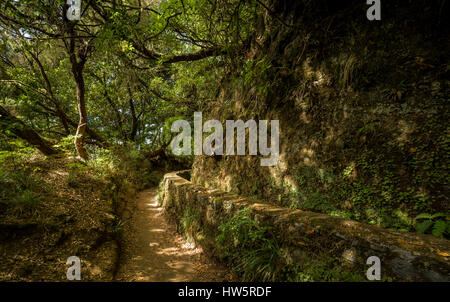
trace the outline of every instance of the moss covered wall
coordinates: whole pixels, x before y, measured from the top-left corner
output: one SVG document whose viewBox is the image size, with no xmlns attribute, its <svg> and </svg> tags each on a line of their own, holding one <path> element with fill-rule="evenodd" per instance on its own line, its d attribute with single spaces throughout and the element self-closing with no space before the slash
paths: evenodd
<svg viewBox="0 0 450 302">
<path fill-rule="evenodd" d="M 318 213 L 279 207 L 219 190 L 212 190 L 196 185 L 175 173 L 165 174 L 160 190 L 160 201 L 168 214 L 177 222 L 180 231 L 200 246 L 208 253 L 228 263 L 239 279 L 247 281 L 365 281 L 367 268 L 366 261 L 369 256 L 378 256 L 381 262 L 381 280 L 404 281 L 449 281 L 450 267 L 448 256 L 450 245 L 448 240 L 426 235 L 391 231 L 366 224 Z"/>
<path fill-rule="evenodd" d="M 367 5 L 361 1 L 310 1 L 298 1 L 292 2 L 272 1 L 271 12 L 262 15 L 250 47 L 234 72 L 230 73 L 217 92 L 217 99 L 204 114 L 204 119 L 235 120 L 267 120 L 278 119 L 280 123 L 280 161 L 276 167 L 261 167 L 258 156 L 229 156 L 217 157 L 197 156 L 193 168 L 193 181 L 208 188 L 216 188 L 264 200 L 273 204 L 326 213 L 401 230 L 414 230 L 414 216 L 423 213 L 450 213 L 449 194 L 449 56 L 448 21 L 443 17 L 448 11 L 448 3 L 439 0 L 437 6 L 421 0 L 411 4 L 406 1 L 383 2 L 382 21 L 371 22 L 366 19 Z"/>
</svg>

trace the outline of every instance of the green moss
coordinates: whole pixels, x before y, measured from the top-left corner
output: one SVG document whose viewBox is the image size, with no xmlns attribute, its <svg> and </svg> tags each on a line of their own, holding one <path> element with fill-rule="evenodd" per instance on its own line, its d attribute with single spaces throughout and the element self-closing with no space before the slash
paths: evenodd
<svg viewBox="0 0 450 302">
<path fill-rule="evenodd" d="M 201 221 L 199 212 L 193 207 L 188 207 L 184 212 L 182 217 L 180 221 L 179 230 L 186 236 L 189 241 L 195 241 L 199 238 L 201 239 L 202 236 L 199 236 L 201 231 L 201 226 L 200 221 Z"/>
<path fill-rule="evenodd" d="M 252 218 L 252 214 L 249 208 L 236 213 L 218 228 L 219 234 L 215 239 L 220 248 L 222 259 L 227 261 L 230 265 L 234 274 L 244 281 L 365 281 L 365 271 L 363 265 L 350 265 L 337 258 L 332 258 L 327 255 L 314 253 L 310 251 L 296 250 L 298 252 L 295 261 L 281 248 L 278 240 L 271 227 L 262 226 Z"/>
<path fill-rule="evenodd" d="M 310 255 L 302 261 L 303 262 L 289 265 L 284 268 L 284 271 L 287 277 L 287 281 L 294 282 L 337 282 L 341 281 L 350 282 L 363 282 L 368 280 L 365 277 L 365 270 L 361 266 L 353 267 L 348 264 L 342 262 L 341 260 L 324 256 L 319 259 L 312 259 Z"/>
<path fill-rule="evenodd" d="M 214 104 L 210 118 L 236 118 L 280 119 L 280 140 L 283 168 L 263 168 L 253 165 L 255 161 L 248 157 L 235 158 L 229 157 L 224 160 L 200 160 L 194 167 L 195 181 L 219 188 L 224 175 L 231 180 L 231 191 L 283 206 L 326 213 L 398 230 L 415 231 L 414 217 L 422 213 L 449 212 L 447 190 L 449 182 L 450 135 L 448 130 L 448 62 L 442 60 L 444 50 L 430 46 L 434 39 L 440 38 L 436 31 L 430 31 L 429 22 L 416 23 L 415 35 L 405 34 L 405 23 L 391 20 L 383 26 L 375 28 L 359 21 L 345 23 L 339 34 L 345 33 L 337 43 L 328 39 L 334 29 L 316 27 L 304 19 L 301 28 L 278 30 L 266 33 L 265 37 L 281 37 L 286 33 L 286 39 L 270 39 L 270 46 L 252 50 L 252 56 L 246 58 L 232 74 L 236 78 L 221 89 L 222 98 Z M 272 49 L 283 49 L 287 52 L 282 57 Z M 297 52 L 290 49 L 303 49 L 300 58 Z M 388 41 L 384 38 L 389 35 L 397 37 Z M 267 80 L 272 86 L 265 93 Z M 425 61 L 429 68 L 422 68 Z M 285 182 L 285 177 L 293 181 Z"/>
</svg>

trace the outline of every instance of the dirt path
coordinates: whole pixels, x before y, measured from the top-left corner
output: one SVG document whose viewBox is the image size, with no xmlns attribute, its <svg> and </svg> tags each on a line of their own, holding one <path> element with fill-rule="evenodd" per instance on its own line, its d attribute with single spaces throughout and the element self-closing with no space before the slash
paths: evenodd
<svg viewBox="0 0 450 302">
<path fill-rule="evenodd" d="M 185 241 L 176 231 L 176 226 L 168 222 L 157 200 L 157 187 L 140 192 L 134 203 L 130 203 L 129 212 L 124 228 L 124 240 L 122 248 L 121 263 L 116 276 L 116 281 L 158 281 L 162 282 L 169 281 L 225 281 L 228 275 L 226 270 L 206 257 L 199 248 Z"/>
</svg>

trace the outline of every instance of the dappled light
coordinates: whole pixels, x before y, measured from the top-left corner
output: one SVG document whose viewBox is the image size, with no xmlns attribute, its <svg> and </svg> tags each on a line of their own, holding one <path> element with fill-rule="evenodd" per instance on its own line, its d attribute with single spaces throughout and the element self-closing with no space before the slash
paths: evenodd
<svg viewBox="0 0 450 302">
<path fill-rule="evenodd" d="M 136 207 L 134 210 L 129 223 L 125 225 L 126 231 L 129 237 L 136 237 L 136 241 L 126 241 L 124 254 L 126 259 L 121 266 L 117 276 L 117 280 L 136 281 L 172 281 L 176 282 L 187 281 L 209 281 L 213 280 L 222 281 L 226 272 L 223 268 L 218 267 L 213 264 L 209 264 L 202 262 L 202 251 L 191 242 L 186 242 L 166 220 L 163 214 L 163 210 L 159 205 L 157 198 L 157 193 L 155 189 L 151 189 L 142 192 L 137 196 Z"/>
<path fill-rule="evenodd" d="M 231 282 L 450 281 L 449 125 L 450 45 L 450 1 L 317 0 L 161 0 L 0 0 L 0 281 L 76 281 Z M 269 296 L 270 287 L 234 286 L 220 288 L 228 296 Z M 194 289 L 185 287 L 174 293 L 180 297 L 213 298 L 212 288 Z M 150 289 L 145 297 L 154 298 Z"/>
</svg>

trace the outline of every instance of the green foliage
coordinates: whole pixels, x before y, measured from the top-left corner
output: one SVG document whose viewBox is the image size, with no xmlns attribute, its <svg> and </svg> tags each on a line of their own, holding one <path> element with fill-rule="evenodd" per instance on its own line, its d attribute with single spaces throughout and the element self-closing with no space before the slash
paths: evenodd
<svg viewBox="0 0 450 302">
<path fill-rule="evenodd" d="M 187 239 L 191 241 L 195 240 L 198 234 L 201 230 L 201 226 L 199 224 L 200 219 L 199 217 L 199 213 L 192 207 L 188 207 L 185 211 L 181 220 L 181 231 L 186 235 Z"/>
<path fill-rule="evenodd" d="M 122 236 L 124 231 L 124 224 L 122 220 L 117 220 L 114 223 L 113 228 L 114 234 L 115 232 L 118 236 Z"/>
<path fill-rule="evenodd" d="M 282 259 L 280 249 L 270 227 L 261 227 L 257 222 L 252 219 L 250 210 L 245 209 L 232 216 L 230 220 L 219 226 L 219 234 L 216 239 L 217 243 L 222 247 L 222 256 L 230 259 L 233 265 L 233 271 L 237 274 L 241 276 L 243 281 L 272 281 L 279 280 L 281 272 Z"/>
<path fill-rule="evenodd" d="M 415 224 L 416 232 L 422 234 L 431 234 L 437 237 L 441 237 L 450 238 L 450 214 L 440 213 L 433 214 L 423 213 L 415 217 Z"/>
<path fill-rule="evenodd" d="M 13 166 L 17 167 L 23 162 L 31 158 L 36 153 L 35 149 L 26 145 L 26 143 L 20 140 L 7 138 L 0 135 L 0 166 Z"/>
<path fill-rule="evenodd" d="M 38 204 L 41 199 L 41 192 L 47 188 L 40 178 L 33 174 L 38 171 L 32 171 L 30 167 L 26 166 L 22 161 L 22 167 L 14 170 L 6 168 L 7 167 L 0 168 L 0 203 L 12 205 L 33 206 Z"/>
<path fill-rule="evenodd" d="M 292 282 L 343 282 L 341 281 L 350 282 L 362 282 L 367 281 L 364 268 L 362 269 L 353 269 L 349 267 L 339 259 L 324 256 L 319 259 L 316 259 L 305 255 L 304 260 L 301 264 L 299 263 L 288 266 L 285 268 L 285 272 L 288 277 L 287 281 Z"/>
<path fill-rule="evenodd" d="M 58 148 L 59 148 L 68 154 L 74 156 L 76 155 L 76 150 L 74 144 L 76 137 L 75 135 L 68 135 L 68 136 L 61 138 L 60 142 L 59 143 L 54 146 Z"/>
<path fill-rule="evenodd" d="M 264 58 L 258 61 L 247 60 L 241 72 L 241 76 L 243 80 L 244 85 L 247 85 L 251 87 L 256 87 L 259 93 L 266 97 L 269 91 L 272 84 L 269 79 L 270 72 L 269 72 L 272 67 L 270 63 Z"/>
<path fill-rule="evenodd" d="M 41 199 L 40 196 L 30 191 L 31 190 L 26 189 L 11 200 L 7 203 L 22 205 L 27 206 L 33 206 L 39 203 Z"/>
<path fill-rule="evenodd" d="M 77 187 L 79 183 L 81 186 L 83 183 L 83 178 L 80 177 L 84 174 L 84 173 L 88 171 L 89 168 L 83 164 L 76 162 L 67 165 L 68 170 L 67 183 L 70 187 Z"/>
<path fill-rule="evenodd" d="M 432 195 L 426 190 L 418 191 L 417 186 L 410 184 L 405 187 L 405 182 L 399 174 L 399 163 L 394 154 L 375 153 L 375 150 L 364 150 L 359 160 L 341 168 L 328 169 L 325 173 L 327 177 L 320 176 L 319 169 L 305 167 L 293 174 L 293 178 L 298 185 L 298 189 L 294 192 L 283 188 L 283 193 L 281 197 L 281 201 L 293 208 L 317 211 L 365 222 L 400 231 L 415 231 L 418 224 L 418 231 L 433 234 L 431 222 L 416 223 L 413 217 L 419 212 L 427 211 L 432 213 L 436 194 Z M 425 183 L 439 185 L 445 183 L 445 173 L 436 171 L 444 168 L 435 164 L 443 158 L 440 154 L 441 159 L 435 158 L 429 160 L 433 162 L 422 167 L 414 165 L 414 184 L 421 185 L 425 182 L 421 176 L 424 171 L 430 170 L 434 172 L 426 174 L 431 177 L 426 179 Z M 375 132 L 367 127 L 360 128 L 361 133 Z M 434 234 L 443 235 L 438 231 L 443 229 L 441 222 Z M 274 183 L 270 183 L 274 187 L 279 187 Z M 419 156 L 423 159 L 427 154 Z"/>
<path fill-rule="evenodd" d="M 312 255 L 300 250 L 300 259 L 294 263 L 292 260 L 287 260 L 285 253 L 280 247 L 271 227 L 263 227 L 253 220 L 250 209 L 245 209 L 236 213 L 228 220 L 219 226 L 219 234 L 216 238 L 216 242 L 220 246 L 222 254 L 222 258 L 229 260 L 231 264 L 233 272 L 240 277 L 242 281 L 288 281 L 292 282 L 317 281 L 364 281 L 365 272 L 349 267 L 339 259 L 326 256 Z"/>
</svg>

